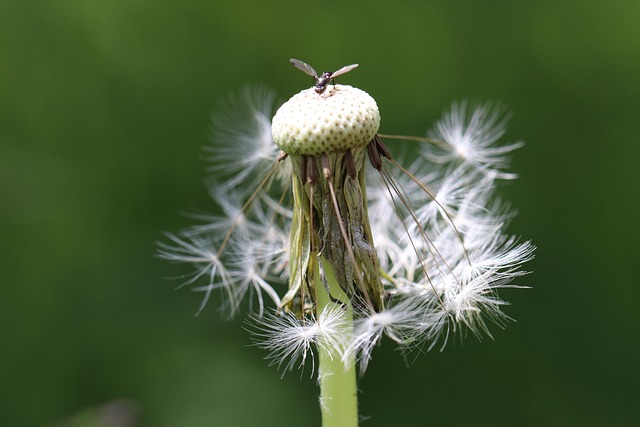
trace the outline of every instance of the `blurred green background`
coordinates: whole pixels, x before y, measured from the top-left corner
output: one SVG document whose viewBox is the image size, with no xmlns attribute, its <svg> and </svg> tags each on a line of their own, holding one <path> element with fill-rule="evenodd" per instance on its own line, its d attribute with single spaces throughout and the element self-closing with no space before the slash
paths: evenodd
<svg viewBox="0 0 640 427">
<path fill-rule="evenodd" d="M 389 342 L 378 350 L 361 384 L 360 413 L 370 417 L 365 426 L 568 426 L 631 426 L 639 423 L 640 359 L 638 252 L 640 205 L 639 201 L 640 1 L 361 1 L 345 2 L 166 0 L 3 0 L 0 4 L 0 335 L 0 426 L 52 426 L 121 398 L 138 413 L 136 426 L 319 426 L 316 383 L 296 372 L 284 376 L 264 360 L 265 352 L 253 347 L 241 319 L 223 323 L 213 303 L 195 318 L 201 295 L 175 288 L 178 282 L 164 279 L 184 271 L 155 258 L 155 240 L 192 222 L 180 213 L 208 207 L 202 147 L 209 141 L 210 115 L 220 100 L 249 83 L 263 83 L 277 90 L 282 101 L 309 83 L 287 60 L 294 56 L 324 70 L 355 62 L 361 65 L 347 80 L 373 95 L 381 108 L 383 133 L 423 134 L 454 99 L 495 100 L 504 103 L 513 114 L 506 140 L 524 139 L 528 144 L 515 155 L 513 168 L 521 177 L 500 190 L 519 212 L 510 230 L 537 244 L 537 259 L 527 266 L 536 272 L 525 279 L 531 290 L 508 290 L 501 295 L 513 304 L 505 310 L 518 321 L 480 343 L 474 338 L 419 357 L 408 367 Z"/>
</svg>

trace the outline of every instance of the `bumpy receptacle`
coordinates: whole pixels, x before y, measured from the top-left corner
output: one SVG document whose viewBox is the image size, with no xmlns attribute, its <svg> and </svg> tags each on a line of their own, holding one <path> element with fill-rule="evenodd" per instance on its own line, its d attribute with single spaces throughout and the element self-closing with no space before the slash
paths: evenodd
<svg viewBox="0 0 640 427">
<path fill-rule="evenodd" d="M 290 155 L 308 155 L 315 156 L 327 153 L 344 152 L 350 149 L 364 147 L 372 140 L 380 125 L 380 114 L 375 100 L 363 90 L 346 85 L 330 85 L 323 94 L 317 94 L 312 88 L 301 91 L 280 107 L 272 120 L 272 133 L 274 141 L 281 150 Z"/>
</svg>

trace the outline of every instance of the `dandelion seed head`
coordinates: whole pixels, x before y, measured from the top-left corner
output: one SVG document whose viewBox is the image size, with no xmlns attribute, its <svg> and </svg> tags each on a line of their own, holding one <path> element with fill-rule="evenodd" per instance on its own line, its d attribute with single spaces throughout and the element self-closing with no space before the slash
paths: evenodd
<svg viewBox="0 0 640 427">
<path fill-rule="evenodd" d="M 214 118 L 216 143 L 210 147 L 213 178 L 207 187 L 219 214 L 190 215 L 202 223 L 167 236 L 168 242 L 159 244 L 159 256 L 170 261 L 190 264 L 193 272 L 182 277 L 184 284 L 204 293 L 201 309 L 215 290 L 222 294 L 222 309 L 233 316 L 247 299 L 260 347 L 266 348 L 273 363 L 288 370 L 310 364 L 314 368 L 318 349 L 348 365 L 357 362 L 362 373 L 369 366 L 373 351 L 385 335 L 404 350 L 447 344 L 449 338 L 467 329 L 477 336 L 490 335 L 489 324 L 502 325 L 509 318 L 502 310 L 506 303 L 497 294 L 523 274 L 522 265 L 533 258 L 534 246 L 504 232 L 514 212 L 496 197 L 496 182 L 516 177 L 508 171 L 510 153 L 523 143 L 496 144 L 505 131 L 506 118 L 489 104 L 470 109 L 466 102 L 455 104 L 437 123 L 429 135 L 438 143 L 422 145 L 406 169 L 381 150 L 378 132 L 381 117 L 375 100 L 362 90 L 349 86 L 327 84 L 322 94 L 311 88 L 292 96 L 270 120 L 274 97 L 268 90 L 246 90 L 227 104 Z M 349 300 L 323 308 L 315 299 L 318 290 L 328 289 L 326 272 L 330 271 Z M 354 315 L 353 323 L 345 323 L 344 308 L 349 303 Z M 370 151 L 379 149 L 379 157 L 375 163 Z"/>
<path fill-rule="evenodd" d="M 366 146 L 373 138 L 380 124 L 380 117 L 377 105 L 374 99 L 364 91 L 347 85 L 332 85 L 320 96 L 312 88 L 301 91 L 280 107 L 273 118 L 272 125 L 273 140 L 278 147 L 289 155 L 316 155 L 333 152 L 343 152 L 349 149 Z"/>
</svg>

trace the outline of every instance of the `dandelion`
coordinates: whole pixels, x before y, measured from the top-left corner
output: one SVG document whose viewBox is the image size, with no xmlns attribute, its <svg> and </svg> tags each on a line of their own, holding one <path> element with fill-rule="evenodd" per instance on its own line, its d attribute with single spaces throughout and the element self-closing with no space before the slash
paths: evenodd
<svg viewBox="0 0 640 427">
<path fill-rule="evenodd" d="M 222 215 L 193 215 L 199 224 L 168 236 L 159 249 L 160 256 L 170 261 L 191 264 L 194 269 L 183 281 L 205 295 L 201 309 L 214 291 L 221 291 L 222 311 L 232 317 L 247 303 L 258 344 L 267 350 L 272 363 L 287 370 L 310 365 L 312 374 L 317 370 L 323 426 L 357 426 L 356 366 L 363 375 L 382 336 L 387 336 L 403 350 L 444 348 L 453 336 L 491 336 L 490 324 L 504 325 L 508 319 L 498 292 L 523 274 L 522 265 L 533 258 L 534 245 L 504 232 L 512 214 L 508 205 L 495 196 L 496 183 L 517 177 L 508 170 L 510 153 L 523 143 L 496 144 L 504 132 L 506 121 L 500 110 L 484 104 L 471 109 L 465 102 L 454 105 L 425 137 L 403 137 L 379 134 L 380 116 L 376 101 L 367 93 L 352 86 L 336 84 L 331 78 L 356 68 L 356 64 L 319 76 L 310 65 L 292 59 L 293 65 L 315 78 L 315 86 L 293 96 L 273 114 L 273 94 L 265 89 L 246 90 L 214 118 L 215 141 L 212 147 L 210 194 Z M 417 147 L 411 153 L 414 159 L 404 168 L 382 140 L 391 141 L 402 139 Z"/>
</svg>

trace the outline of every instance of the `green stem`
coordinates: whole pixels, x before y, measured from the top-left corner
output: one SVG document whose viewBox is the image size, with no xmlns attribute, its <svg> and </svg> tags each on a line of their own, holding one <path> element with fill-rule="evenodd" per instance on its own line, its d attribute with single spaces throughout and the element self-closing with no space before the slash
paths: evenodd
<svg viewBox="0 0 640 427">
<path fill-rule="evenodd" d="M 355 364 L 353 359 L 349 361 L 348 368 L 346 368 L 339 351 L 319 348 L 319 369 L 320 403 L 322 418 L 322 427 L 356 427 L 358 423 L 357 392 Z M 353 324 L 353 310 L 348 298 L 342 290 L 336 278 L 331 264 L 323 257 L 314 257 L 321 261 L 324 274 L 325 282 L 333 299 L 339 299 L 344 305 L 339 305 L 332 301 L 320 277 L 318 262 L 315 262 L 314 271 L 316 279 L 316 311 L 318 315 L 327 307 L 344 310 L 344 325 L 348 330 L 352 330 Z"/>
</svg>

